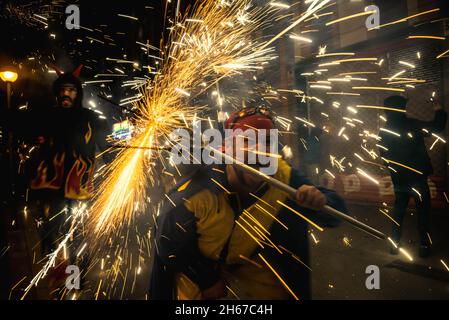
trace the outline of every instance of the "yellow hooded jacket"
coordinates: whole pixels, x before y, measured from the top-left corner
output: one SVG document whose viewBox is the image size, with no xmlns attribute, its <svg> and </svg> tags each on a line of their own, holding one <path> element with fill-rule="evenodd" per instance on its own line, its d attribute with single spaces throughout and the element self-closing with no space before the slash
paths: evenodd
<svg viewBox="0 0 449 320">
<path fill-rule="evenodd" d="M 288 299 L 292 297 L 309 297 L 309 275 L 307 241 L 307 223 L 299 216 L 288 208 L 297 209 L 300 214 L 317 215 L 303 208 L 299 208 L 288 198 L 286 193 L 270 186 L 265 186 L 248 201 L 239 205 L 234 204 L 240 200 L 238 196 L 230 191 L 223 166 L 203 169 L 179 183 L 167 196 L 173 201 L 168 201 L 157 220 L 156 241 L 156 255 L 152 273 L 150 299 L 201 299 L 201 291 L 210 287 L 220 278 L 224 278 L 228 284 L 229 298 L 250 299 Z M 294 187 L 310 183 L 305 177 L 301 176 L 281 159 L 275 178 L 285 183 L 293 183 Z M 334 193 L 328 190 L 322 189 L 331 205 L 335 203 L 338 209 L 345 209 L 342 200 Z"/>
</svg>

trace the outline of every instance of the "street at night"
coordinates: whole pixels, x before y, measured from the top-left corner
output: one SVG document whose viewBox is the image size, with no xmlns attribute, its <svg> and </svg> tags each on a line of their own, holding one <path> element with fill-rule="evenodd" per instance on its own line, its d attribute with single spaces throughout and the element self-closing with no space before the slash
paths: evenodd
<svg viewBox="0 0 449 320">
<path fill-rule="evenodd" d="M 356 300 L 449 300 L 449 159 L 447 113 L 449 102 L 449 13 L 447 0 L 322 0 L 288 1 L 253 0 L 89 1 L 0 1 L 0 181 L 0 299 L 5 301 L 104 300 L 138 300 L 169 308 L 169 319 L 193 315 L 210 318 L 214 299 L 222 302 L 227 314 L 277 316 L 276 300 L 288 300 L 287 311 L 303 301 Z M 204 309 L 180 301 L 203 300 Z M 249 308 L 239 309 L 242 301 Z"/>
</svg>

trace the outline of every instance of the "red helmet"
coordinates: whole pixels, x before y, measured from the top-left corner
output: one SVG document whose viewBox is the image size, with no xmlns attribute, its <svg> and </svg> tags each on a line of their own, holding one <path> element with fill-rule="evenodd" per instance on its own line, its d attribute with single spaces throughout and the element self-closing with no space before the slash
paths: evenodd
<svg viewBox="0 0 449 320">
<path fill-rule="evenodd" d="M 226 120 L 225 125 L 225 129 L 231 129 L 233 130 L 240 129 L 244 131 L 250 128 L 255 129 L 265 129 L 269 130 L 275 128 L 274 119 L 273 113 L 269 109 L 265 107 L 253 107 L 249 108 L 244 108 L 231 114 L 231 116 Z"/>
</svg>

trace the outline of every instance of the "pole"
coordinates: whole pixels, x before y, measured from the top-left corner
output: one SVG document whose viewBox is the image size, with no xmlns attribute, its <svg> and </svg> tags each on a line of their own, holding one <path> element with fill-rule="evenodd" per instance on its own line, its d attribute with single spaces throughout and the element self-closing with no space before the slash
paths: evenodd
<svg viewBox="0 0 449 320">
<path fill-rule="evenodd" d="M 271 185 L 289 194 L 289 196 L 294 197 L 297 190 L 290 186 L 272 177 L 267 175 L 252 167 L 216 149 L 214 149 L 208 146 L 204 148 L 217 153 L 224 157 L 227 163 L 231 163 L 238 166 L 247 172 L 261 178 L 266 182 Z M 325 205 L 322 211 L 328 214 L 336 217 L 349 223 L 363 231 L 379 239 L 386 240 L 387 236 L 380 231 L 359 221 L 352 217 L 329 206 Z"/>
<path fill-rule="evenodd" d="M 12 130 L 8 126 L 7 135 L 8 142 L 7 148 L 9 164 L 9 175 L 10 191 L 11 199 L 14 199 L 15 187 L 15 173 L 16 173 L 14 164 L 14 138 Z M 12 107 L 11 106 L 11 82 L 7 81 L 9 82 L 6 82 L 7 94 L 7 107 L 8 111 L 10 111 Z"/>
<path fill-rule="evenodd" d="M 0 281 L 0 299 L 7 299 L 8 291 L 11 284 L 10 281 L 10 265 L 8 247 L 9 221 L 11 221 L 11 216 L 13 216 L 13 211 L 15 211 L 15 207 L 13 199 L 13 181 L 12 176 L 13 172 L 12 161 L 12 133 L 6 122 L 6 128 L 2 128 L 3 134 L 2 140 L 0 148 L 1 152 L 7 151 L 1 156 L 1 163 L 8 163 L 8 167 L 5 179 L 1 186 L 1 191 L 5 193 L 0 196 L 1 199 L 0 208 L 3 214 L 0 218 L 0 271 L 4 276 L 4 281 Z M 6 89 L 7 101 L 6 105 L 8 112 L 11 106 L 11 83 L 6 81 Z M 6 188 L 3 190 L 3 185 Z"/>
<path fill-rule="evenodd" d="M 9 82 L 6 82 L 7 92 L 7 108 L 10 109 L 11 107 L 11 82 L 7 81 Z"/>
</svg>

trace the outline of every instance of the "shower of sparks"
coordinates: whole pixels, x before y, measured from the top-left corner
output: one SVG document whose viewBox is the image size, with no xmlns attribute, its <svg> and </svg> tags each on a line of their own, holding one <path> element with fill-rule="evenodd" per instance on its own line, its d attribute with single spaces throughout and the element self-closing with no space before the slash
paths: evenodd
<svg viewBox="0 0 449 320">
<path fill-rule="evenodd" d="M 446 193 L 447 192 L 443 192 L 443 194 L 447 203 L 449 203 L 449 199 Z"/>
<path fill-rule="evenodd" d="M 343 242 L 345 246 L 350 247 L 351 247 L 351 241 L 352 241 L 349 237 L 345 236 L 344 238 L 343 236 Z"/>
<path fill-rule="evenodd" d="M 355 14 L 341 18 L 331 21 L 326 23 L 326 26 L 330 26 L 330 25 L 338 23 L 349 20 L 355 18 L 368 15 L 371 15 L 377 12 L 375 11 L 365 11 L 367 12 L 363 12 Z"/>
<path fill-rule="evenodd" d="M 428 232 L 426 233 L 429 240 L 430 245 L 433 245 L 433 242 L 431 237 L 429 233 Z"/>
<path fill-rule="evenodd" d="M 340 53 L 323 53 L 316 56 L 317 58 L 321 58 L 335 56 L 354 56 L 355 54 L 356 53 L 351 53 L 347 52 L 347 53 L 342 52 Z"/>
<path fill-rule="evenodd" d="M 304 37 L 296 35 L 292 35 L 294 34 L 290 35 L 289 34 L 289 38 L 300 41 L 309 42 L 307 43 L 312 43 L 313 41 L 311 39 Z"/>
<path fill-rule="evenodd" d="M 284 203 L 278 200 L 277 199 L 277 203 L 288 209 L 292 212 L 294 213 L 303 219 L 311 225 L 320 231 L 324 231 L 324 229 L 306 217 L 300 213 L 296 210 L 292 208 Z"/>
<path fill-rule="evenodd" d="M 379 181 L 374 178 L 367 173 L 363 170 L 359 168 L 357 168 L 358 173 L 367 178 L 376 184 L 379 185 Z"/>
<path fill-rule="evenodd" d="M 403 70 L 395 74 L 391 77 L 389 79 L 390 82 L 395 79 L 399 77 L 401 75 L 407 72 L 405 71 L 407 70 Z"/>
<path fill-rule="evenodd" d="M 422 200 L 422 196 L 420 192 L 415 188 L 411 188 L 412 190 L 413 191 L 417 194 L 420 199 L 421 202 Z"/>
<path fill-rule="evenodd" d="M 329 0 L 314 0 L 304 14 L 303 14 L 296 20 L 286 28 L 268 41 L 261 48 L 265 48 L 272 44 L 275 41 L 281 37 L 286 33 L 301 23 L 309 17 L 314 14 L 332 1 Z"/>
<path fill-rule="evenodd" d="M 404 249 L 403 248 L 399 248 L 399 251 L 406 257 L 411 261 L 413 261 L 413 257 Z"/>
<path fill-rule="evenodd" d="M 45 277 L 50 269 L 56 265 L 56 262 L 60 254 L 64 249 L 78 227 L 81 223 L 83 216 L 86 215 L 86 204 L 82 204 L 75 208 L 73 208 L 72 215 L 72 220 L 70 231 L 65 235 L 63 239 L 55 250 L 49 254 L 48 259 L 43 268 L 39 271 L 26 288 L 21 300 L 23 300 L 33 286 L 37 286 L 38 282 Z"/>
<path fill-rule="evenodd" d="M 386 91 L 401 92 L 405 92 L 405 90 L 403 89 L 398 88 L 384 87 L 354 87 L 351 89 L 358 90 L 373 90 Z"/>
<path fill-rule="evenodd" d="M 398 249 L 399 248 L 397 244 L 389 237 L 386 239 L 391 243 L 394 248 Z"/>
<path fill-rule="evenodd" d="M 274 274 L 288 291 L 294 298 L 295 300 L 299 300 L 297 296 L 295 294 L 287 284 L 282 278 L 276 271 L 263 256 L 259 253 L 258 255 Z"/>
<path fill-rule="evenodd" d="M 388 129 L 382 128 L 379 130 L 382 131 L 398 137 L 400 137 L 402 136 L 398 133 Z"/>
<path fill-rule="evenodd" d="M 117 16 L 118 16 L 129 19 L 134 20 L 136 20 L 137 22 L 138 18 L 132 16 L 121 14 L 117 14 Z"/>
<path fill-rule="evenodd" d="M 446 269 L 448 272 L 449 270 L 449 268 L 445 261 L 444 261 L 441 259 L 440 261 Z"/>
<path fill-rule="evenodd" d="M 312 123 L 304 119 L 299 117 L 296 117 L 294 118 L 300 121 L 309 126 L 314 127 L 316 126 Z"/>
<path fill-rule="evenodd" d="M 433 13 L 440 11 L 439 7 L 435 9 L 433 9 L 416 14 L 397 20 L 372 28 L 368 29 L 368 31 L 375 30 L 385 27 L 400 23 L 403 23 L 415 18 L 421 16 Z"/>
<path fill-rule="evenodd" d="M 407 66 L 413 69 L 417 67 L 415 65 L 408 62 L 403 61 L 399 61 L 399 64 Z"/>
<path fill-rule="evenodd" d="M 437 56 L 436 58 L 439 59 L 445 57 L 447 53 L 448 55 L 449 51 L 448 49 L 447 51 L 445 51 Z"/>
<path fill-rule="evenodd" d="M 382 157 L 382 158 L 385 162 L 394 164 L 398 166 L 400 166 L 404 168 L 419 174 L 422 175 L 424 174 L 422 172 L 418 170 L 403 164 L 392 160 L 391 159 L 387 159 Z"/>
<path fill-rule="evenodd" d="M 187 22 L 172 30 L 165 55 L 173 58 L 162 62 L 161 72 L 163 76 L 157 77 L 141 90 L 141 99 L 133 103 L 139 114 L 135 127 L 137 134 L 128 144 L 139 148 L 123 149 L 106 171 L 106 177 L 99 190 L 92 208 L 91 224 L 95 235 L 109 234 L 114 230 L 129 226 L 135 213 L 134 203 L 145 203 L 148 176 L 152 174 L 149 163 L 160 155 L 152 149 L 170 140 L 169 133 L 178 128 L 185 128 L 199 110 L 190 100 L 201 93 L 204 89 L 203 83 L 211 84 L 224 75 L 228 77 L 246 71 L 260 70 L 263 64 L 274 59 L 273 48 L 264 46 L 266 43 L 254 41 L 249 36 L 256 30 L 265 26 L 261 17 L 267 11 L 256 7 L 250 8 L 247 1 L 235 1 L 232 5 L 222 2 L 206 1 L 195 9 Z M 243 24 L 236 18 L 244 10 L 252 22 Z M 201 21 L 201 23 L 190 23 L 193 21 Z"/>
<path fill-rule="evenodd" d="M 318 244 L 319 242 L 319 241 L 314 234 L 315 233 L 310 233 L 311 236 L 314 241 L 315 244 Z"/>
<path fill-rule="evenodd" d="M 397 221 L 392 218 L 385 210 L 381 210 L 379 211 L 383 214 L 395 224 L 399 227 L 400 225 Z"/>
<path fill-rule="evenodd" d="M 406 38 L 409 39 L 428 39 L 439 40 L 443 40 L 447 39 L 445 37 L 435 36 L 410 36 Z"/>
<path fill-rule="evenodd" d="M 88 235 L 77 252 L 100 249 L 108 242 L 109 251 L 91 264 L 98 263 L 105 278 L 95 282 L 93 290 L 96 300 L 117 286 L 116 280 L 130 274 L 138 275 L 142 271 L 140 255 L 137 266 L 126 250 L 127 244 L 121 240 L 117 247 L 111 246 L 112 239 L 127 239 L 137 213 L 144 212 L 151 202 L 146 190 L 161 174 L 174 179 L 176 174 L 155 172 L 154 163 L 164 157 L 162 148 L 173 144 L 170 134 L 174 129 L 185 128 L 189 129 L 202 120 L 199 115 L 205 106 L 196 106 L 196 99 L 213 88 L 212 95 L 220 109 L 226 101 L 231 101 L 234 97 L 228 96 L 218 86 L 219 80 L 253 72 L 261 72 L 269 62 L 277 58 L 272 44 L 282 37 L 292 39 L 305 46 L 317 41 L 313 36 L 318 29 L 297 30 L 300 23 L 331 16 L 335 12 L 319 13 L 322 9 L 335 5 L 331 0 L 307 0 L 308 9 L 300 14 L 289 13 L 293 5 L 275 1 L 267 2 L 266 6 L 252 6 L 249 0 L 221 1 L 206 0 L 187 12 L 184 18 L 177 14 L 169 29 L 169 38 L 159 49 L 148 44 L 136 42 L 147 56 L 155 61 L 155 65 L 145 65 L 137 61 L 109 58 L 105 59 L 121 65 L 112 69 L 117 73 L 98 73 L 92 80 L 82 83 L 91 87 L 96 85 L 107 86 L 118 78 L 131 75 L 124 68 L 129 65 L 148 72 L 148 76 L 128 78 L 122 82 L 122 87 L 137 90 L 137 94 L 118 100 L 120 106 L 128 106 L 136 114 L 133 120 L 134 134 L 130 141 L 117 143 L 120 151 L 112 163 L 96 174 L 103 179 L 90 209 L 73 214 L 74 223 L 71 232 L 62 239 L 56 251 L 47 257 L 48 261 L 26 289 L 22 299 L 28 294 L 29 290 L 43 278 L 61 255 L 66 259 L 69 239 L 80 224 L 82 216 L 88 214 Z M 352 152 L 348 155 L 330 155 L 330 168 L 316 168 L 316 174 L 322 173 L 337 178 L 329 169 L 335 172 L 354 171 L 376 184 L 380 183 L 377 176 L 370 176 L 371 168 L 357 168 L 354 162 L 360 160 L 365 165 L 379 165 L 381 160 L 421 174 L 418 170 L 392 160 L 381 158 L 375 152 L 376 147 L 387 151 L 374 130 L 368 127 L 360 109 L 376 109 L 406 113 L 403 109 L 371 105 L 379 102 L 359 100 L 349 102 L 345 99 L 365 99 L 365 92 L 372 93 L 407 92 L 427 80 L 413 78 L 413 72 L 424 59 L 424 53 L 416 52 L 418 60 L 398 61 L 402 68 L 383 72 L 390 59 L 379 57 L 364 58 L 356 52 L 329 52 L 327 44 L 321 44 L 313 54 L 319 61 L 301 75 L 312 79 L 308 82 L 316 97 L 300 90 L 270 89 L 270 99 L 277 100 L 285 98 L 282 94 L 291 94 L 302 102 L 330 108 L 320 113 L 323 120 L 341 122 L 335 128 L 312 116 L 294 117 L 303 127 L 320 128 L 330 137 L 339 137 L 338 143 L 348 143 L 361 138 L 360 154 Z M 266 237 L 268 233 L 249 212 L 244 212 L 242 222 L 235 222 L 261 247 L 266 244 L 280 250 Z M 40 28 L 47 28 L 56 8 L 20 16 L 20 20 Z M 259 30 L 271 27 L 278 18 L 289 20 L 288 26 L 270 38 L 258 38 Z M 338 28 L 337 24 L 374 13 L 370 11 L 334 19 L 321 25 Z M 441 9 L 431 9 L 372 29 L 382 28 L 436 12 Z M 140 239 L 140 251 L 150 250 L 151 231 Z M 260 254 L 259 256 L 295 298 L 294 294 L 268 262 Z M 278 201 L 284 207 L 298 215 L 319 230 L 323 229 L 293 209 Z M 446 40 L 439 36 L 410 36 L 406 39 Z M 290 132 L 291 119 L 278 117 L 277 121 Z M 116 44 L 90 37 L 86 37 L 91 44 Z M 116 14 L 122 20 L 143 21 L 133 16 Z M 448 50 L 431 58 L 448 58 Z M 438 142 L 447 143 L 444 139 L 433 134 L 436 139 L 430 149 Z M 283 151 L 288 157 L 292 155 L 291 147 L 285 146 Z M 387 122 L 386 117 L 373 115 L 373 120 Z M 380 130 L 400 138 L 400 134 L 388 129 Z M 394 223 L 399 225 L 384 209 L 381 213 Z M 401 247 L 401 252 L 412 262 L 413 258 Z M 360 71 L 359 66 L 376 68 L 369 71 Z M 287 226 L 273 216 L 274 220 L 287 230 Z M 98 108 L 94 101 L 88 101 L 93 110 Z M 211 129 L 217 121 L 208 117 Z M 346 236 L 342 241 L 350 247 L 350 239 Z M 165 193 L 165 198 L 175 207 L 173 200 Z M 31 63 L 40 58 L 34 56 L 27 58 Z M 20 14 L 10 5 L 10 14 Z M 118 290 L 123 295 L 127 281 Z M 223 119 L 230 118 L 227 113 L 221 111 Z M 320 241 L 310 233 L 315 245 Z M 46 64 L 42 70 L 53 73 Z M 339 112 L 339 118 L 333 118 L 333 111 Z M 346 68 L 333 73 L 340 65 Z M 257 208 L 270 216 L 262 206 Z M 230 192 L 213 179 L 225 192 Z M 388 237 L 393 247 L 399 247 Z M 374 78 L 384 84 L 380 87 Z M 189 181 L 179 189 L 188 187 Z M 241 258 L 255 264 L 247 257 Z M 60 39 L 54 33 L 50 37 Z M 442 264 L 449 270 L 445 262 L 441 260 Z M 24 277 L 13 289 L 23 282 Z M 77 298 L 68 293 L 67 297 Z M 91 32 L 90 28 L 80 27 Z"/>
</svg>

